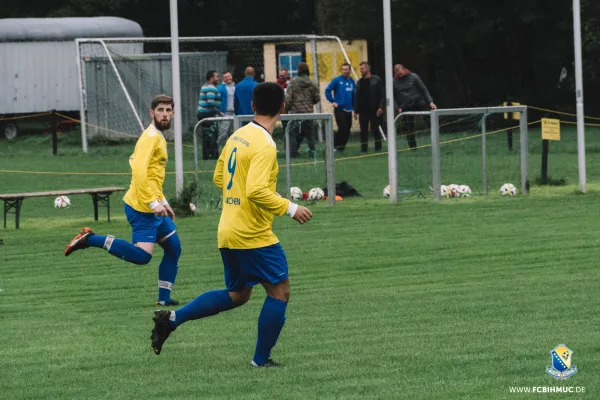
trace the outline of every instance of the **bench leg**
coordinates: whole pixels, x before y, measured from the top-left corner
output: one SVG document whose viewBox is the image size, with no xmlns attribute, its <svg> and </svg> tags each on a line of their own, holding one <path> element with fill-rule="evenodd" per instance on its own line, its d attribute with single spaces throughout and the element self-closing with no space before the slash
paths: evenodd
<svg viewBox="0 0 600 400">
<path fill-rule="evenodd" d="M 14 209 L 15 217 L 15 225 L 16 229 L 20 229 L 20 216 L 21 206 L 24 198 L 18 198 L 13 200 L 4 200 L 4 228 L 8 227 L 7 226 L 7 214 L 11 212 L 12 209 Z"/>
<path fill-rule="evenodd" d="M 98 195 L 94 193 L 92 194 L 91 194 L 93 202 L 94 212 L 94 220 L 97 221 L 98 221 Z"/>
<path fill-rule="evenodd" d="M 104 206 L 107 210 L 107 214 L 108 222 L 110 222 L 110 195 L 113 193 L 92 193 L 92 197 L 94 205 L 94 217 L 97 222 L 98 220 L 98 210 L 100 205 Z"/>
</svg>

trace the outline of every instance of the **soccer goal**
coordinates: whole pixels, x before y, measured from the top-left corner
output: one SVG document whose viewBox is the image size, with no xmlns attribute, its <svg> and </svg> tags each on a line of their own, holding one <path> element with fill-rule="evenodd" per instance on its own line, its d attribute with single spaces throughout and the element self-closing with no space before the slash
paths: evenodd
<svg viewBox="0 0 600 400">
<path fill-rule="evenodd" d="M 76 38 L 77 60 L 81 98 L 82 143 L 83 151 L 87 151 L 88 140 L 100 137 L 116 141 L 129 137 L 137 137 L 146 125 L 150 122 L 148 112 L 150 99 L 157 93 L 172 93 L 170 38 L 118 38 L 104 39 Z M 329 81 L 339 74 L 341 64 L 348 62 L 356 66 L 360 60 L 367 57 L 366 41 L 343 42 L 335 36 L 298 35 L 282 36 L 189 37 L 180 37 L 180 68 L 182 113 L 181 118 L 184 135 L 190 136 L 197 121 L 196 112 L 199 92 L 208 70 L 216 70 L 220 74 L 225 71 L 231 72 L 236 82 L 244 79 L 244 69 L 249 66 L 254 67 L 256 81 L 277 81 L 280 67 L 287 69 L 291 78 L 296 76 L 299 62 L 307 62 L 311 71 L 311 76 L 323 92 Z M 316 106 L 316 113 L 331 112 L 329 103 L 324 101 Z M 318 133 L 322 140 L 323 133 L 321 129 Z M 168 139 L 173 132 L 167 132 Z"/>
<path fill-rule="evenodd" d="M 272 135 L 277 147 L 277 156 L 280 169 L 280 178 L 277 185 L 277 191 L 283 196 L 296 201 L 291 194 L 291 187 L 298 187 L 304 195 L 314 188 L 322 189 L 326 193 L 334 193 L 334 196 L 327 196 L 327 204 L 335 205 L 335 172 L 333 138 L 333 115 L 324 113 L 316 114 L 282 114 Z M 236 130 L 253 119 L 252 115 L 244 116 L 207 118 L 198 122 L 193 130 L 194 180 L 196 189 L 195 204 L 198 210 L 205 211 L 216 210 L 221 204 L 221 190 L 213 184 L 212 178 L 216 161 L 216 154 L 212 150 L 222 151 L 226 139 Z M 324 141 L 318 141 L 318 128 L 319 122 L 324 131 Z M 208 139 L 215 135 L 220 136 L 216 143 Z"/>
<path fill-rule="evenodd" d="M 390 168 L 396 168 L 396 193 L 391 193 L 390 200 L 395 203 L 398 198 L 420 197 L 438 200 L 442 199 L 441 186 L 464 185 L 469 187 L 474 195 L 486 195 L 490 193 L 497 193 L 504 183 L 512 183 L 524 194 L 528 193 L 528 137 L 527 106 L 512 106 L 510 107 L 496 107 L 441 109 L 423 112 L 407 112 L 399 114 L 395 120 L 398 134 L 397 149 L 389 149 L 398 153 L 397 163 L 390 162 Z M 507 137 L 514 129 L 519 131 L 520 140 L 517 146 L 507 146 Z M 508 113 L 514 113 L 512 119 L 504 118 Z"/>
</svg>

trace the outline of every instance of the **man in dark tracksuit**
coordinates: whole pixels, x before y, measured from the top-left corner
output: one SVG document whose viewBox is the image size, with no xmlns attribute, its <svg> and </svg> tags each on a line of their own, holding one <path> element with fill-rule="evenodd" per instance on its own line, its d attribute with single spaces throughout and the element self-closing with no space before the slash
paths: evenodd
<svg viewBox="0 0 600 400">
<path fill-rule="evenodd" d="M 375 146 L 375 151 L 380 151 L 382 148 L 381 136 L 379 131 L 379 127 L 382 122 L 382 115 L 385 102 L 384 86 L 381 80 L 378 76 L 371 74 L 368 62 L 360 62 L 360 71 L 362 76 L 356 84 L 357 89 L 355 109 L 355 113 L 359 118 L 361 145 L 361 152 L 366 152 L 368 148 L 368 138 L 369 124 L 374 138 Z"/>
<path fill-rule="evenodd" d="M 319 89 L 315 83 L 309 78 L 310 73 L 308 65 L 304 62 L 300 62 L 297 67 L 298 71 L 298 76 L 290 81 L 286 91 L 285 102 L 286 112 L 293 114 L 302 114 L 313 113 L 314 105 L 320 102 L 320 96 Z M 314 128 L 313 121 L 309 120 L 289 121 L 288 126 L 291 126 L 289 135 L 290 141 L 290 149 L 291 157 L 298 157 L 300 153 L 299 149 L 304 138 L 307 139 L 309 149 L 308 153 L 311 158 L 315 156 L 315 149 Z"/>
<path fill-rule="evenodd" d="M 415 73 L 411 72 L 400 64 L 394 65 L 394 81 L 393 85 L 395 110 L 399 113 L 410 111 L 426 111 L 437 109 L 429 92 L 419 76 Z M 407 139 L 409 147 L 413 150 L 417 145 L 414 133 L 414 116 L 404 116 L 403 134 L 407 134 Z M 426 124 L 429 125 L 429 119 L 425 118 Z"/>
</svg>

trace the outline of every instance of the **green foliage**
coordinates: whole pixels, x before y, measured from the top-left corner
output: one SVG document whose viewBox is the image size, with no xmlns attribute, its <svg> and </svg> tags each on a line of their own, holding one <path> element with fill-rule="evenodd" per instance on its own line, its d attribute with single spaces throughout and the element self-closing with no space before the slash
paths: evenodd
<svg viewBox="0 0 600 400">
<path fill-rule="evenodd" d="M 195 215 L 195 212 L 191 210 L 190 205 L 195 202 L 197 190 L 196 184 L 192 179 L 191 184 L 185 185 L 179 198 L 180 199 L 174 198 L 169 199 L 169 203 L 175 213 L 176 217 L 187 217 Z"/>
</svg>

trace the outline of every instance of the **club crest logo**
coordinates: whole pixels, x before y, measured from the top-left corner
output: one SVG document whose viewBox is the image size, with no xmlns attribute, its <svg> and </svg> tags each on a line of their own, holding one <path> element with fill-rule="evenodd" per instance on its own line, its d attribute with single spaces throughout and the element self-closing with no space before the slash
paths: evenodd
<svg viewBox="0 0 600 400">
<path fill-rule="evenodd" d="M 561 380 L 566 379 L 575 374 L 578 370 L 576 366 L 572 365 L 572 359 L 573 351 L 568 348 L 565 344 L 560 344 L 550 351 L 552 364 L 546 367 L 546 372 L 555 378 Z"/>
</svg>

